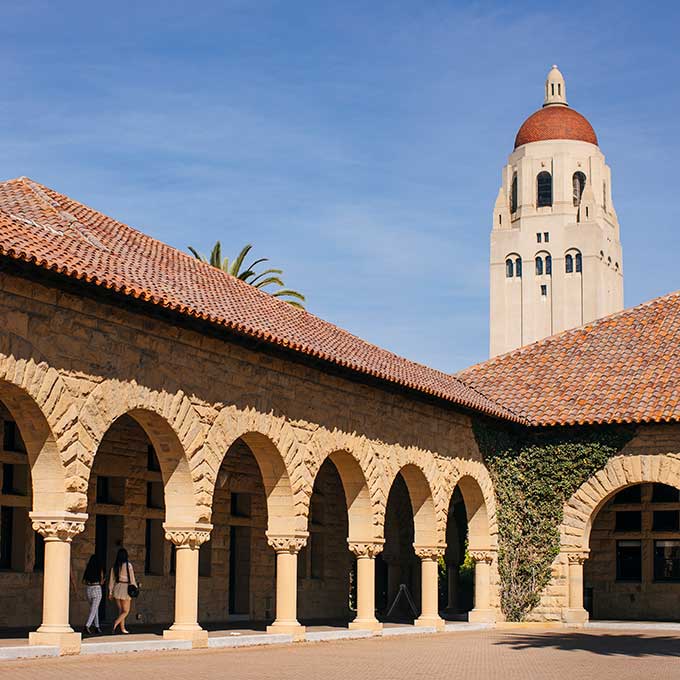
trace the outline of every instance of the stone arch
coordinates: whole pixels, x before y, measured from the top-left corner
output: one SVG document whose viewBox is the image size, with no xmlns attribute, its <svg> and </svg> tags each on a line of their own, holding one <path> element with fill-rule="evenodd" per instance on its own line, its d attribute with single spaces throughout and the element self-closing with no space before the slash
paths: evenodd
<svg viewBox="0 0 680 680">
<path fill-rule="evenodd" d="M 305 468 L 293 428 L 282 419 L 250 410 L 241 412 L 229 407 L 220 412 L 208 432 L 200 465 L 201 490 L 212 500 L 219 470 L 222 462 L 232 444 L 240 438 L 247 444 L 254 456 L 260 470 L 267 500 L 268 530 L 269 535 L 294 535 L 306 531 L 306 508 L 305 497 L 311 495 L 311 487 L 305 477 Z M 304 493 L 309 486 L 309 494 Z"/>
<path fill-rule="evenodd" d="M 93 390 L 82 410 L 81 426 L 87 437 L 91 453 L 82 472 L 83 478 L 88 482 L 94 457 L 105 434 L 120 417 L 128 415 L 142 427 L 152 444 L 160 465 L 164 488 L 167 524 L 180 526 L 209 521 L 209 510 L 201 506 L 191 468 L 190 462 L 200 447 L 204 429 L 195 410 L 186 396 L 181 392 L 174 394 L 157 392 L 133 383 L 122 383 L 118 381 L 106 381 Z"/>
<path fill-rule="evenodd" d="M 348 540 L 353 542 L 371 541 L 379 537 L 376 533 L 376 524 L 372 501 L 368 485 L 363 469 L 355 457 L 348 450 L 336 450 L 325 458 L 334 464 L 340 478 L 344 490 L 348 516 Z M 320 471 L 320 465 L 316 472 Z"/>
<path fill-rule="evenodd" d="M 54 434 L 43 412 L 36 402 L 25 391 L 10 383 L 0 379 L 0 400 L 5 406 L 16 423 L 25 446 L 30 466 L 33 504 L 32 511 L 37 514 L 47 514 L 62 513 L 68 510 L 67 495 L 66 472 Z"/>
<path fill-rule="evenodd" d="M 587 551 L 589 546 L 591 528 L 596 515 L 610 497 L 625 487 L 642 483 L 660 483 L 680 488 L 680 456 L 673 454 L 662 455 L 617 456 L 611 459 L 606 466 L 588 479 L 571 497 L 564 505 L 564 515 L 561 530 L 561 543 L 563 550 L 570 551 L 578 550 Z"/>
<path fill-rule="evenodd" d="M 423 470 L 418 466 L 412 463 L 407 463 L 398 471 L 404 479 L 408 490 L 412 508 L 414 525 L 414 544 L 421 546 L 434 546 L 439 544 L 439 533 L 435 508 L 435 504 L 431 486 Z"/>
<path fill-rule="evenodd" d="M 498 535 L 495 495 L 491 478 L 487 469 L 482 463 L 458 459 L 446 484 L 449 502 L 456 488 L 460 489 L 465 506 L 468 526 L 468 550 L 485 550 L 497 548 L 497 533 Z"/>
</svg>

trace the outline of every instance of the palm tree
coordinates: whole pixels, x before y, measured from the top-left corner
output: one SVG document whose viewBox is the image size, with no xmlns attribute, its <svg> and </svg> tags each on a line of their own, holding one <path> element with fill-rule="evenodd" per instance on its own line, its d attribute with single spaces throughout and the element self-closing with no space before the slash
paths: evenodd
<svg viewBox="0 0 680 680">
<path fill-rule="evenodd" d="M 248 266 L 243 266 L 246 257 L 252 248 L 252 244 L 246 244 L 231 264 L 228 258 L 222 258 L 221 243 L 217 241 L 208 259 L 190 245 L 188 250 L 199 260 L 207 263 L 259 289 L 264 289 L 270 286 L 277 286 L 278 290 L 269 293 L 275 297 L 280 297 L 293 306 L 304 309 L 305 296 L 294 290 L 286 289 L 281 277 L 283 270 L 270 268 L 258 274 L 255 269 L 259 264 L 267 262 L 269 258 L 261 258 L 254 261 Z"/>
</svg>

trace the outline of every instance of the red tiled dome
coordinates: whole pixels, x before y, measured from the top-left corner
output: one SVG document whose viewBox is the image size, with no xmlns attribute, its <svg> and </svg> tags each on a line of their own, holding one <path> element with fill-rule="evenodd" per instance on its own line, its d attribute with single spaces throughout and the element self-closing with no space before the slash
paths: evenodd
<svg viewBox="0 0 680 680">
<path fill-rule="evenodd" d="M 527 118 L 520 128 L 516 136 L 514 148 L 532 142 L 556 139 L 585 141 L 598 146 L 598 141 L 594 130 L 586 118 L 573 109 L 566 106 L 547 106 L 540 109 Z"/>
</svg>

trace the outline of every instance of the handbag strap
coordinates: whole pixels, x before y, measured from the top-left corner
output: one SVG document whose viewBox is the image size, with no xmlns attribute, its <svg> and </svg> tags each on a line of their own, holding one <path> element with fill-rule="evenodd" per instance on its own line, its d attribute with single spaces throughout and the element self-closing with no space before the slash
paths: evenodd
<svg viewBox="0 0 680 680">
<path fill-rule="evenodd" d="M 128 581 L 128 585 L 132 584 L 131 583 L 130 572 L 130 567 L 129 562 L 126 562 L 127 576 Z"/>
</svg>

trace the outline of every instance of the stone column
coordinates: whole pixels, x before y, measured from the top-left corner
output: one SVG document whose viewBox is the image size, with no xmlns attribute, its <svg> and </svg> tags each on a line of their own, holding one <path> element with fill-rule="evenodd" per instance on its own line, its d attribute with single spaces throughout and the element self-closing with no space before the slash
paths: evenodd
<svg viewBox="0 0 680 680">
<path fill-rule="evenodd" d="M 69 623 L 69 603 L 71 542 L 73 537 L 84 530 L 87 515 L 79 513 L 58 513 L 52 514 L 30 513 L 33 529 L 43 536 L 45 542 L 43 586 L 43 606 L 42 623 L 38 630 L 29 634 L 29 644 L 58 646 L 61 654 L 76 654 L 80 652 L 81 634 L 73 631 Z"/>
<path fill-rule="evenodd" d="M 357 542 L 348 540 L 350 551 L 357 557 L 357 614 L 355 619 L 349 623 L 349 629 L 355 629 L 377 631 L 382 630 L 382 624 L 375 618 L 375 556 L 381 552 L 384 544 L 384 540 Z"/>
<path fill-rule="evenodd" d="M 438 559 L 444 555 L 445 546 L 419 546 L 414 544 L 416 554 L 421 560 L 421 615 L 415 622 L 416 626 L 434 627 L 438 630 L 443 630 L 445 626 L 444 620 L 439 616 L 438 609 Z"/>
<path fill-rule="evenodd" d="M 208 636 L 207 631 L 203 630 L 198 623 L 199 550 L 201 545 L 210 539 L 211 524 L 198 524 L 194 526 L 185 526 L 181 527 L 164 524 L 165 538 L 176 547 L 175 564 L 175 619 L 173 625 L 163 633 L 164 639 L 192 641 L 192 648 L 205 648 L 208 644 Z"/>
<path fill-rule="evenodd" d="M 564 610 L 563 615 L 565 622 L 577 625 L 582 625 L 588 620 L 589 616 L 588 612 L 583 608 L 583 565 L 589 554 L 589 551 L 581 551 L 567 552 L 568 566 L 568 598 L 569 606 Z"/>
<path fill-rule="evenodd" d="M 267 627 L 267 632 L 274 634 L 283 633 L 292 635 L 295 641 L 304 640 L 305 629 L 297 620 L 297 554 L 306 544 L 308 534 L 286 535 L 272 535 L 267 533 L 268 543 L 276 551 L 276 618 L 272 625 Z"/>
<path fill-rule="evenodd" d="M 475 576 L 474 609 L 469 612 L 468 619 L 471 622 L 494 623 L 496 617 L 495 610 L 491 608 L 490 596 L 491 578 L 491 566 L 494 560 L 495 555 L 495 551 L 487 550 L 473 550 L 470 554 L 475 563 Z"/>
</svg>

